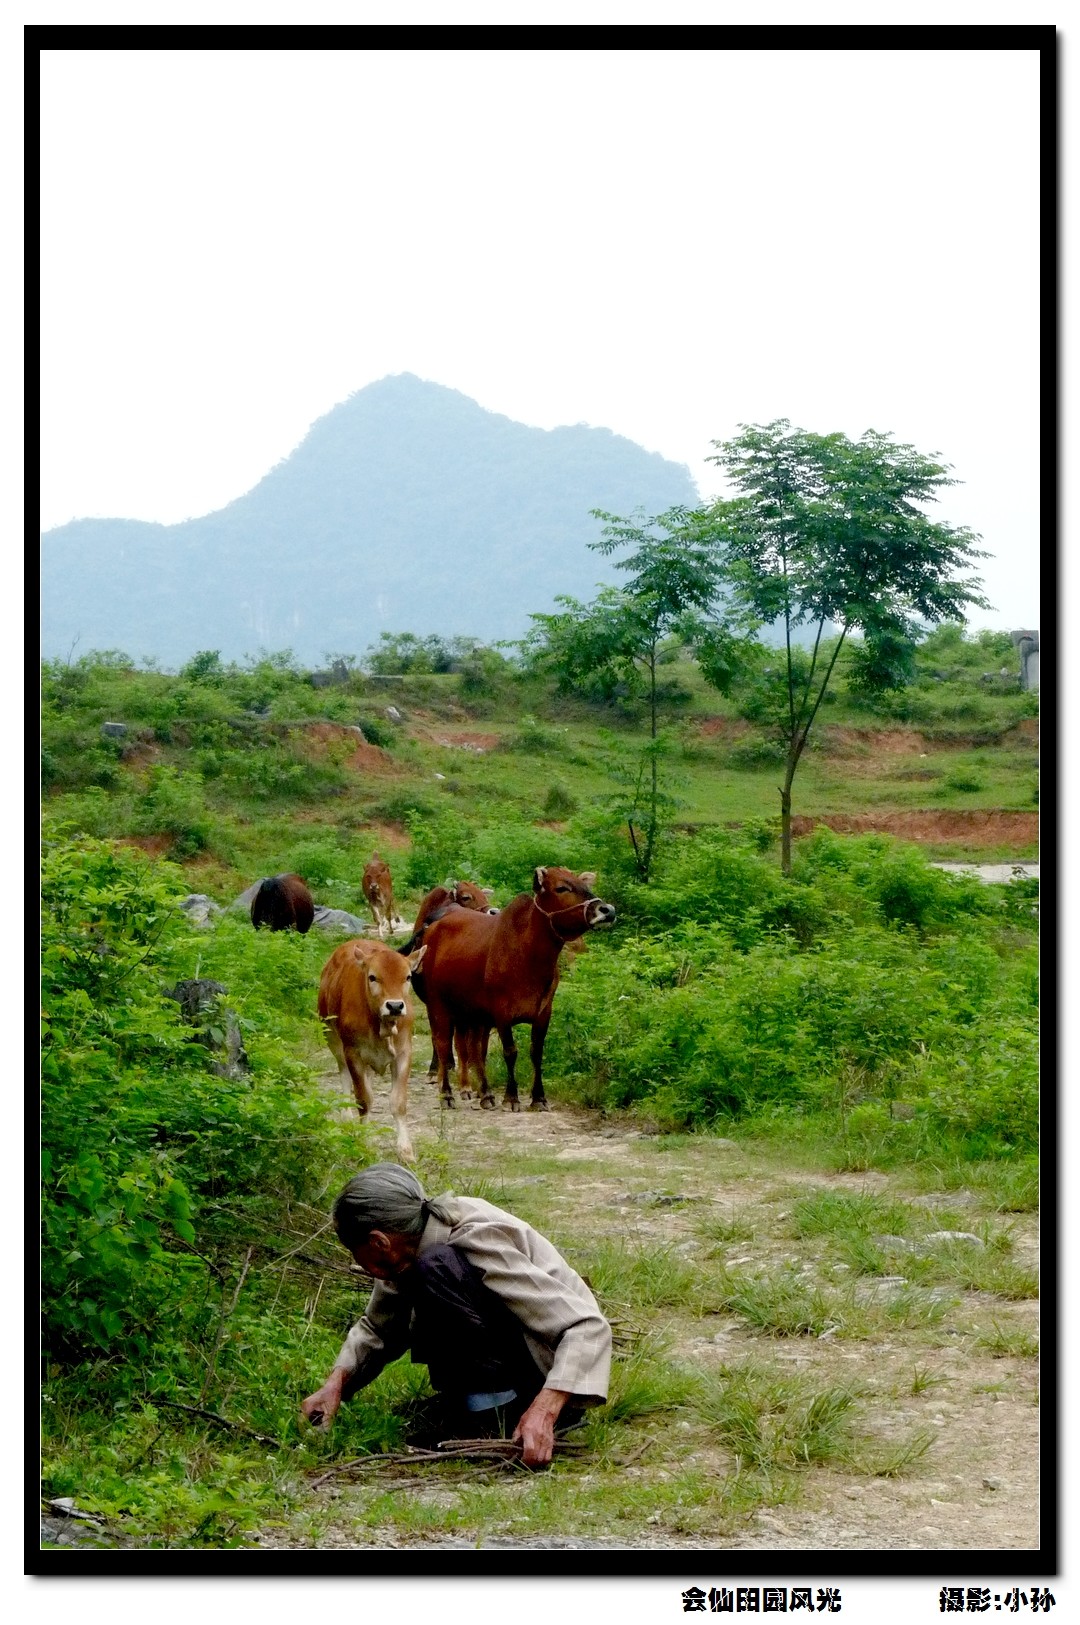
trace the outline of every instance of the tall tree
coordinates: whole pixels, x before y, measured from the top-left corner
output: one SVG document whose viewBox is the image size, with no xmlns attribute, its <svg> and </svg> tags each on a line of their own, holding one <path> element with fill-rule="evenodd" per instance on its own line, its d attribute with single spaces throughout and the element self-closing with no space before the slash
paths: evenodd
<svg viewBox="0 0 1080 1625">
<path fill-rule="evenodd" d="M 657 672 L 667 648 L 691 621 L 697 635 L 710 637 L 718 655 L 725 634 L 712 617 L 721 575 L 716 547 L 688 509 L 676 507 L 652 517 L 636 513 L 628 519 L 602 510 L 591 510 L 603 523 L 602 538 L 588 545 L 605 556 L 623 552 L 614 565 L 629 576 L 623 588 L 606 587 L 587 605 L 565 595 L 556 601 L 564 607 L 558 614 L 535 614 L 525 649 L 533 661 L 551 671 L 563 692 L 583 690 L 610 699 L 622 688 L 645 696 L 651 737 L 643 758 L 641 778 L 647 779 L 643 841 L 639 846 L 631 814 L 630 827 L 640 873 L 648 879 L 659 822 L 659 716 L 662 694 Z"/>
<path fill-rule="evenodd" d="M 785 778 L 781 789 L 782 871 L 791 873 L 791 785 L 821 702 L 849 633 L 863 634 L 854 652 L 860 686 L 870 690 L 903 686 L 906 650 L 928 623 L 961 619 L 966 605 L 988 607 L 978 592 L 979 579 L 959 576 L 981 553 L 973 531 L 930 520 L 921 509 L 954 481 L 945 464 L 872 429 L 854 441 L 839 433 L 814 435 L 781 419 L 765 425 L 741 425 L 742 433 L 728 442 L 714 442 L 717 454 L 707 459 L 719 465 L 739 495 L 716 503 L 700 518 L 701 534 L 715 541 L 733 610 L 743 610 L 760 625 L 779 620 L 784 628 L 784 704 L 778 727 L 786 748 Z M 800 625 L 814 630 L 812 648 L 802 657 L 792 640 Z"/>
</svg>

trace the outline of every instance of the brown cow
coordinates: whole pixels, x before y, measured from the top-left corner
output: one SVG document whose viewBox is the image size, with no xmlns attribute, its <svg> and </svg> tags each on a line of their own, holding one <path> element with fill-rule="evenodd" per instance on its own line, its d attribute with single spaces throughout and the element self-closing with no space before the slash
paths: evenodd
<svg viewBox="0 0 1080 1625">
<path fill-rule="evenodd" d="M 393 907 L 392 880 L 390 868 L 375 852 L 363 871 L 362 889 L 372 911 L 375 925 L 381 939 L 391 932 L 393 927 Z"/>
<path fill-rule="evenodd" d="M 455 904 L 481 912 L 498 912 L 492 909 L 489 900 L 493 893 L 491 888 L 482 888 L 468 881 L 451 881 L 444 887 L 436 887 L 426 895 L 420 906 L 414 927 L 414 937 L 439 910 L 451 904 Z"/>
<path fill-rule="evenodd" d="M 489 900 L 493 894 L 492 888 L 482 888 L 470 882 L 450 880 L 445 887 L 436 887 L 425 896 L 419 908 L 412 936 L 403 951 L 411 951 L 422 938 L 424 927 L 452 905 L 494 915 L 499 911 L 490 905 Z M 433 1046 L 428 1072 L 429 1081 L 437 1077 L 437 1056 Z M 427 1003 L 422 983 L 418 977 L 414 983 L 415 990 L 422 1001 Z M 454 1065 L 451 1056 L 450 1069 Z"/>
<path fill-rule="evenodd" d="M 306 934 L 314 921 L 314 904 L 310 891 L 301 877 L 291 872 L 263 879 L 251 903 L 250 916 L 256 930 L 265 924 L 272 932 L 294 927 L 302 934 Z"/>
<path fill-rule="evenodd" d="M 562 867 L 537 867 L 532 892 L 519 894 L 496 917 L 453 908 L 426 927 L 425 997 L 439 1065 L 439 1081 L 444 1104 L 453 1105 L 449 1082 L 450 1046 L 456 1041 L 461 1069 L 460 1091 L 468 1099 L 472 1067 L 480 1079 L 482 1107 L 495 1106 L 485 1067 L 486 1040 L 492 1026 L 498 1030 L 506 1058 L 508 1080 L 504 1104 L 520 1110 L 515 1072 L 517 1052 L 511 1028 L 520 1022 L 531 1025 L 530 1053 L 533 1066 L 532 1109 L 548 1109 L 542 1082 L 542 1054 L 559 977 L 558 962 L 562 947 L 592 929 L 615 922 L 615 908 L 592 893 L 595 874 L 576 875 Z"/>
<path fill-rule="evenodd" d="M 408 995 L 410 979 L 426 952 L 424 946 L 406 958 L 383 943 L 353 938 L 338 947 L 324 966 L 319 986 L 318 1009 L 328 1044 L 343 1077 L 348 1072 L 362 1118 L 373 1106 L 373 1074 L 394 1071 L 388 1106 L 395 1125 L 398 1155 L 403 1162 L 414 1160 L 406 1120 L 408 1086 L 412 1048 L 413 1013 Z"/>
</svg>

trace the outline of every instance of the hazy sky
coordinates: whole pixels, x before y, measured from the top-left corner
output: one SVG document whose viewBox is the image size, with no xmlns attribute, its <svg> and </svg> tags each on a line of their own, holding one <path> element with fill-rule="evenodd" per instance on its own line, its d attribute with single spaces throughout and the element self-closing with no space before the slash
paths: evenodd
<svg viewBox="0 0 1080 1625">
<path fill-rule="evenodd" d="M 98 514 L 169 522 L 216 509 L 251 487 L 339 400 L 385 374 L 411 370 L 530 425 L 601 424 L 690 467 L 704 497 L 721 489 L 707 454 L 742 423 L 785 417 L 813 431 L 883 429 L 951 463 L 959 481 L 935 513 L 982 533 L 988 610 L 974 625 L 1038 626 L 1038 58 L 1034 51 L 47 51 L 42 58 L 42 526 Z"/>
</svg>

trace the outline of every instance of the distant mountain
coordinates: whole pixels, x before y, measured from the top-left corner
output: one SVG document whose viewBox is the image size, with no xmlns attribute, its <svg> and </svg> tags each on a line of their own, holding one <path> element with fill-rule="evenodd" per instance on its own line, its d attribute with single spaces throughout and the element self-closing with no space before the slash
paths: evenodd
<svg viewBox="0 0 1080 1625">
<path fill-rule="evenodd" d="M 218 649 L 226 660 L 289 647 L 302 662 L 319 663 L 328 651 L 360 655 L 385 630 L 505 639 L 524 635 L 530 613 L 551 610 L 556 593 L 591 598 L 599 582 L 618 579 L 611 564 L 586 546 L 601 533 L 589 509 L 655 513 L 700 500 L 689 471 L 605 429 L 580 425 L 543 431 L 487 410 L 457 391 L 402 373 L 369 385 L 316 421 L 301 444 L 247 493 L 216 512 L 171 526 L 120 519 L 84 519 L 45 532 L 42 538 L 42 646 L 48 657 L 111 647 L 177 667 L 200 649 Z"/>
</svg>

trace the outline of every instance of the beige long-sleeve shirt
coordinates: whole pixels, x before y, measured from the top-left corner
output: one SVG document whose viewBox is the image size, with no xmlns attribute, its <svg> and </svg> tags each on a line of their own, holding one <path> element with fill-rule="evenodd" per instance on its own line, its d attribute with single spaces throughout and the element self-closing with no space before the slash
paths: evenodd
<svg viewBox="0 0 1080 1625">
<path fill-rule="evenodd" d="M 525 1222 L 480 1198 L 442 1197 L 453 1218 L 449 1225 L 430 1215 L 420 1239 L 419 1253 L 446 1243 L 460 1249 L 481 1274 L 487 1287 L 503 1301 L 520 1323 L 528 1347 L 544 1377 L 544 1386 L 572 1394 L 578 1404 L 599 1404 L 607 1398 L 612 1344 L 611 1330 L 590 1289 L 550 1242 Z M 350 1330 L 334 1365 L 350 1373 L 345 1388 L 350 1393 L 372 1381 L 386 1364 L 400 1357 L 409 1345 L 411 1310 L 409 1301 L 392 1281 L 377 1281 L 363 1316 Z"/>
</svg>

